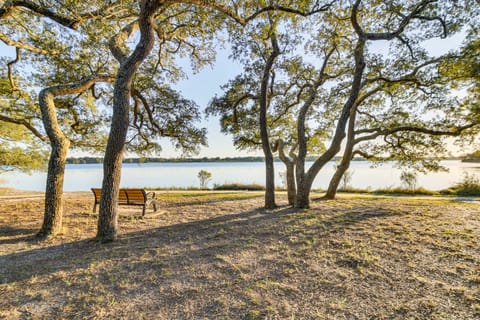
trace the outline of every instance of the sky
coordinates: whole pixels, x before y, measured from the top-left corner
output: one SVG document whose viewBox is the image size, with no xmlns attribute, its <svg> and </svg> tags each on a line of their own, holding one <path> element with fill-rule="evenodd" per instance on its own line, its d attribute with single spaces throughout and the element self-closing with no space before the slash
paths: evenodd
<svg viewBox="0 0 480 320">
<path fill-rule="evenodd" d="M 199 73 L 195 74 L 188 72 L 188 78 L 179 82 L 173 86 L 176 90 L 180 91 L 184 97 L 195 101 L 203 111 L 207 106 L 208 102 L 217 94 L 222 94 L 220 86 L 232 79 L 238 74 L 242 72 L 242 66 L 228 58 L 230 54 L 228 49 L 219 49 L 217 53 L 217 58 L 214 65 L 203 68 Z M 253 152 L 239 151 L 233 146 L 232 137 L 221 133 L 219 119 L 218 117 L 204 118 L 200 125 L 207 128 L 208 132 L 207 138 L 209 146 L 202 148 L 199 157 L 225 157 L 255 155 L 260 155 L 262 151 Z M 166 154 L 174 154 L 175 152 L 167 142 L 161 147 L 165 146 L 164 150 Z"/>
<path fill-rule="evenodd" d="M 193 100 L 204 110 L 212 97 L 221 93 L 220 86 L 227 82 L 241 72 L 242 66 L 228 59 L 229 51 L 226 49 L 219 48 L 217 55 L 217 59 L 214 65 L 205 67 L 199 72 L 195 74 L 191 72 L 189 66 L 186 66 L 185 70 L 188 75 L 188 79 L 182 80 L 172 86 L 176 89 L 181 92 L 184 97 Z M 208 132 L 207 137 L 209 147 L 202 147 L 199 154 L 194 157 L 227 157 L 240 156 L 261 155 L 261 151 L 256 152 L 238 151 L 233 145 L 231 136 L 227 136 L 220 132 L 219 117 L 210 117 L 205 120 L 205 116 L 199 124 L 199 126 L 207 128 Z M 162 150 L 158 156 L 168 158 L 181 157 L 181 152 L 174 149 L 171 143 L 166 139 L 162 139 Z M 14 57 L 15 52 L 13 47 L 8 47 L 0 41 L 0 56 L 5 56 Z M 89 156 L 84 152 L 72 152 L 71 156 Z"/>
<path fill-rule="evenodd" d="M 205 109 L 209 101 L 217 94 L 221 94 L 220 86 L 224 84 L 242 71 L 241 65 L 229 59 L 229 49 L 219 48 L 216 61 L 214 65 L 205 67 L 199 72 L 195 74 L 189 71 L 189 67 L 184 68 L 189 77 L 172 86 L 182 93 L 183 97 L 193 100 L 199 105 L 202 110 Z M 200 126 L 207 128 L 208 132 L 207 137 L 209 146 L 201 148 L 200 153 L 194 157 L 222 157 L 245 156 L 258 156 L 262 155 L 261 151 L 239 151 L 234 148 L 231 137 L 220 132 L 219 120 L 216 116 L 201 120 Z M 439 55 L 444 53 L 453 48 L 457 48 L 461 45 L 464 35 L 458 35 L 444 40 L 437 39 L 428 41 L 425 45 L 433 55 Z M 168 158 L 173 158 L 181 156 L 181 152 L 174 150 L 171 144 L 168 140 L 162 140 L 162 150 L 157 156 Z M 0 40 L 0 56 L 13 56 L 14 52 L 13 48 L 5 46 Z M 376 42 L 372 47 L 372 49 L 379 52 L 386 51 L 386 43 L 382 42 Z M 89 154 L 74 152 L 70 156 L 85 156 Z"/>
</svg>

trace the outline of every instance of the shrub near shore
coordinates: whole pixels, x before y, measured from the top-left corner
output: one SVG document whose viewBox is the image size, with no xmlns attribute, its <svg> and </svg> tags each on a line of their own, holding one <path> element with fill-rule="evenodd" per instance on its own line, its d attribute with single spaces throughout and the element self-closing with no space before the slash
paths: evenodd
<svg viewBox="0 0 480 320">
<path fill-rule="evenodd" d="M 412 188 L 409 186 L 405 188 L 400 187 L 376 189 L 375 190 L 355 188 L 347 186 L 337 190 L 341 193 L 363 193 L 372 194 L 403 195 L 419 195 L 436 196 L 441 195 L 464 196 L 480 196 L 480 179 L 474 175 L 465 174 L 462 180 L 451 187 L 447 189 L 436 191 L 423 188 Z M 265 190 L 264 186 L 257 184 L 230 183 L 228 184 L 215 184 L 213 188 L 215 190 L 248 190 L 257 191 Z M 316 189 L 315 192 L 324 192 L 320 189 Z M 284 190 L 284 188 L 277 188 L 277 190 Z"/>
</svg>

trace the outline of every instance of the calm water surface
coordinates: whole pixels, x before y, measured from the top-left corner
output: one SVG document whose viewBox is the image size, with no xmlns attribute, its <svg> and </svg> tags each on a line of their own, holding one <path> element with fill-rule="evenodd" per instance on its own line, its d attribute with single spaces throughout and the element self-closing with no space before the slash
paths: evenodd
<svg viewBox="0 0 480 320">
<path fill-rule="evenodd" d="M 199 181 L 197 177 L 198 172 L 203 169 L 212 173 L 212 178 L 208 185 L 230 183 L 251 183 L 264 184 L 264 164 L 260 162 L 212 162 L 208 163 L 161 163 L 123 164 L 121 187 L 144 187 L 148 188 L 163 187 L 199 187 Z M 353 161 L 351 167 L 353 174 L 350 185 L 359 188 L 375 188 L 396 187 L 401 185 L 400 176 L 401 170 L 394 168 L 392 163 L 375 168 L 371 168 L 371 164 L 366 161 Z M 427 175 L 418 174 L 418 186 L 433 190 L 437 190 L 449 187 L 462 179 L 465 173 L 474 174 L 480 177 L 480 163 L 465 163 L 455 160 L 442 161 L 445 167 L 449 168 L 449 172 L 431 173 Z M 102 164 L 67 164 L 64 187 L 65 191 L 86 191 L 93 187 L 101 187 L 103 171 Z M 30 175 L 17 172 L 10 172 L 0 176 L 0 186 L 25 190 L 40 191 L 45 190 L 46 172 L 35 172 Z M 334 172 L 334 162 L 330 162 L 319 174 L 314 183 L 314 188 L 326 188 L 331 177 Z M 276 184 L 281 185 L 279 173 L 285 170 L 284 165 L 278 161 L 275 165 L 276 173 Z"/>
</svg>

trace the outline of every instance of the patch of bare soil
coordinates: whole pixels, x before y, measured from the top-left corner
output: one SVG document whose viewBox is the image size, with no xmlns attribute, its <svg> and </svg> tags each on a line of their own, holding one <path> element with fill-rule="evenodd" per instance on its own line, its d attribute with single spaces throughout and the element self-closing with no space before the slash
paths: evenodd
<svg viewBox="0 0 480 320">
<path fill-rule="evenodd" d="M 480 205 L 428 199 L 390 199 L 370 197 L 344 198 L 334 201 L 316 201 L 309 210 L 298 210 L 287 207 L 283 197 L 278 201 L 282 206 L 268 213 L 261 209 L 263 198 L 260 193 L 213 193 L 166 193 L 159 194 L 160 207 L 158 213 L 148 212 L 146 218 L 141 218 L 141 207 L 122 208 L 119 220 L 121 231 L 118 241 L 108 244 L 93 242 L 98 215 L 92 213 L 93 196 L 87 193 L 68 194 L 65 201 L 64 233 L 56 238 L 40 242 L 33 237 L 41 225 L 43 198 L 0 200 L 0 319 L 51 319 L 55 318 L 90 319 L 120 318 L 129 319 L 439 319 L 480 319 Z"/>
</svg>

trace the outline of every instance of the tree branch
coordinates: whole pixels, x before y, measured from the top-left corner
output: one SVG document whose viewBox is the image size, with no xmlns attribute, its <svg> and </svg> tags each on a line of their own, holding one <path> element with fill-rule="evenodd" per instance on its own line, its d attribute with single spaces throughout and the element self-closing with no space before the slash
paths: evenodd
<svg viewBox="0 0 480 320">
<path fill-rule="evenodd" d="M 43 89 L 42 91 L 48 92 L 53 95 L 56 96 L 74 94 L 82 92 L 88 89 L 98 82 L 109 82 L 111 83 L 115 81 L 115 77 L 108 75 L 93 75 L 75 83 L 64 84 L 60 85 L 53 86 Z"/>
<path fill-rule="evenodd" d="M 0 41 L 4 42 L 7 46 L 12 46 L 16 48 L 24 49 L 35 53 L 47 55 L 51 54 L 55 54 L 58 52 L 54 50 L 50 51 L 38 48 L 31 45 L 26 44 L 12 39 L 6 35 L 0 32 Z"/>
<path fill-rule="evenodd" d="M 24 8 L 48 18 L 66 27 L 76 30 L 78 26 L 79 19 L 73 19 L 68 17 L 61 14 L 56 13 L 49 9 L 43 6 L 27 0 L 10 0 L 5 2 L 4 6 L 0 10 L 0 19 L 6 18 L 12 13 L 14 8 L 20 7 Z"/>
<path fill-rule="evenodd" d="M 352 11 L 351 20 L 353 28 L 360 37 L 364 37 L 368 40 L 391 40 L 397 37 L 403 44 L 408 44 L 404 39 L 400 37 L 400 36 L 408 25 L 413 19 L 420 19 L 433 21 L 434 20 L 440 20 L 444 29 L 444 36 L 446 33 L 446 25 L 444 21 L 439 17 L 426 17 L 419 14 L 430 4 L 433 3 L 438 2 L 438 0 L 423 0 L 416 4 L 408 15 L 397 13 L 402 19 L 397 27 L 394 31 L 390 32 L 383 32 L 373 33 L 365 32 L 361 27 L 358 21 L 358 13 L 361 0 L 357 0 L 352 7 Z"/>
<path fill-rule="evenodd" d="M 451 130 L 435 130 L 421 127 L 409 126 L 402 126 L 390 129 L 381 129 L 383 128 L 369 129 L 373 132 L 373 134 L 354 139 L 354 144 L 374 139 L 380 136 L 386 137 L 399 132 L 415 132 L 433 136 L 458 136 L 466 130 L 480 125 L 480 123 L 474 122 L 463 126 L 455 127 Z M 356 131 L 357 135 L 360 131 Z M 363 130 L 364 133 L 368 130 Z"/>
<path fill-rule="evenodd" d="M 127 59 L 128 55 L 126 51 L 127 49 L 125 45 L 126 40 L 135 32 L 139 29 L 139 25 L 138 20 L 135 21 L 127 25 L 119 32 L 110 39 L 108 44 L 109 48 L 116 60 L 120 63 Z"/>
<path fill-rule="evenodd" d="M 32 124 L 28 122 L 24 119 L 17 119 L 9 117 L 4 115 L 0 115 L 0 121 L 11 123 L 24 126 L 26 128 L 42 141 L 47 142 L 48 140 L 47 136 L 44 135 L 34 127 L 33 126 Z"/>
<path fill-rule="evenodd" d="M 60 13 L 52 11 L 51 9 L 47 7 L 28 0 L 7 0 L 4 4 L 0 9 L 0 19 L 10 16 L 15 8 L 23 8 L 35 13 L 41 15 L 54 21 L 64 26 L 73 30 L 77 30 L 80 23 L 86 19 L 93 18 L 100 16 L 106 16 L 106 13 L 112 8 L 118 7 L 118 5 L 109 3 L 105 6 L 97 10 L 90 12 L 80 14 L 74 17 L 70 17 Z"/>
<path fill-rule="evenodd" d="M 306 17 L 314 14 L 320 12 L 326 11 L 332 6 L 335 1 L 332 1 L 320 7 L 313 8 L 309 11 L 304 11 L 297 9 L 292 8 L 279 5 L 272 5 L 266 6 L 256 11 L 252 14 L 246 17 L 242 17 L 234 10 L 227 6 L 222 5 L 217 3 L 214 3 L 210 0 L 175 0 L 171 2 L 180 3 L 191 4 L 209 8 L 213 9 L 224 14 L 228 16 L 234 20 L 241 25 L 245 25 L 249 22 L 253 20 L 258 16 L 264 13 L 274 11 L 278 11 L 300 15 Z"/>
<path fill-rule="evenodd" d="M 11 90 L 12 92 L 17 90 L 18 89 L 13 78 L 12 71 L 12 67 L 15 63 L 19 62 L 21 57 L 20 52 L 20 50 L 17 46 L 16 51 L 16 55 L 15 59 L 7 63 L 8 73 L 8 78 L 11 86 Z"/>
</svg>

